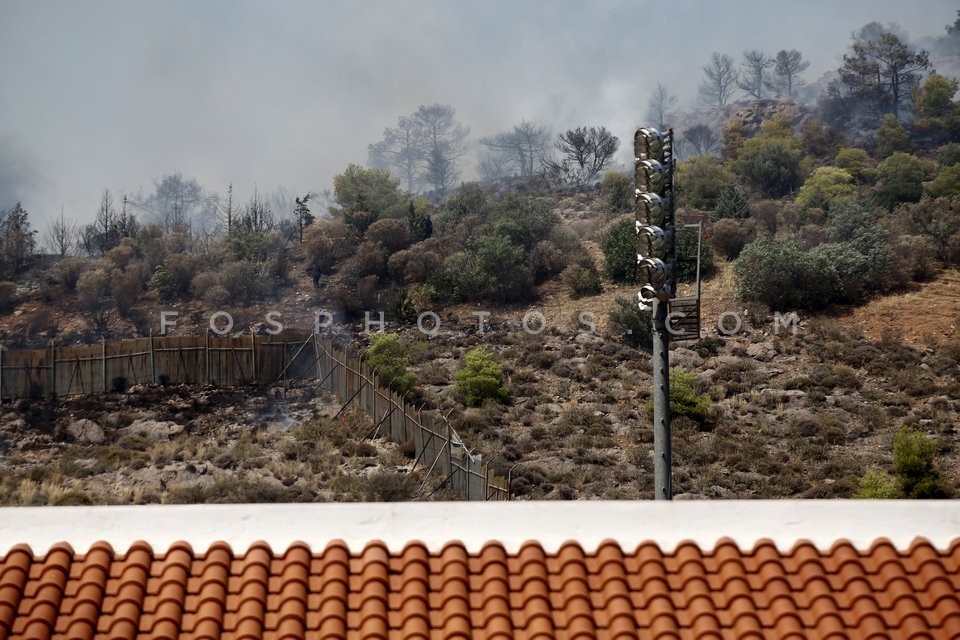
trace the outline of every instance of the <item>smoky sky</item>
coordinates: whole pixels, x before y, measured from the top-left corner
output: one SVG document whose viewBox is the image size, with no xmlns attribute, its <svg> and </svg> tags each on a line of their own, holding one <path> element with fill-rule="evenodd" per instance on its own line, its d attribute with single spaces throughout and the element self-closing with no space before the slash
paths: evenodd
<svg viewBox="0 0 960 640">
<path fill-rule="evenodd" d="M 680 98 L 680 108 L 693 108 L 702 67 L 714 50 L 739 58 L 744 49 L 799 49 L 812 62 L 804 77 L 809 81 L 838 66 L 853 31 L 868 22 L 897 23 L 913 38 L 942 35 L 956 15 L 956 2 L 937 0 L 915 3 L 870 0 L 785 2 L 771 0 L 640 2 L 610 0 L 545 2 L 408 0 L 244 1 L 225 0 L 52 2 L 0 0 L 0 196 L 4 209 L 20 198 L 38 224 L 59 214 L 61 204 L 67 217 L 91 220 L 103 188 L 130 194 L 151 190 L 154 178 L 178 172 L 223 195 L 231 182 L 236 197 L 283 187 L 296 193 L 332 188 L 332 178 L 351 162 L 365 162 L 367 149 L 398 116 L 432 103 L 451 104 L 475 141 L 525 119 L 550 125 L 555 130 L 581 125 L 605 125 L 626 142 L 643 119 L 648 97 L 659 81 Z M 474 160 L 468 158 L 463 170 L 469 178 Z"/>
</svg>

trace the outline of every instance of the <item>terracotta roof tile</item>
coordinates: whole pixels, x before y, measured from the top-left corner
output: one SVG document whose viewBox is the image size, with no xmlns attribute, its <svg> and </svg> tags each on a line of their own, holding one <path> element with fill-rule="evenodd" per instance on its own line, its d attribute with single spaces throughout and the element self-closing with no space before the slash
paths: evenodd
<svg viewBox="0 0 960 640">
<path fill-rule="evenodd" d="M 461 543 L 451 542 L 435 553 L 421 542 L 410 542 L 398 554 L 377 541 L 356 550 L 336 541 L 317 551 L 300 542 L 278 551 L 258 542 L 241 551 L 219 542 L 202 551 L 178 542 L 159 554 L 145 543 L 136 543 L 121 555 L 102 542 L 81 553 L 59 544 L 39 558 L 26 546 L 13 547 L 0 561 L 0 640 L 132 638 L 304 639 L 402 640 L 616 640 L 641 637 L 714 639 L 743 638 L 960 638 L 960 545 L 955 542 L 943 552 L 921 539 L 902 551 L 881 539 L 862 552 L 845 540 L 822 552 L 805 541 L 782 553 L 768 539 L 743 552 L 731 540 L 721 540 L 710 550 L 687 541 L 668 552 L 649 542 L 627 551 L 609 540 L 590 553 L 577 543 L 568 542 L 550 554 L 537 542 L 527 542 L 512 554 L 495 541 L 472 553 Z"/>
</svg>

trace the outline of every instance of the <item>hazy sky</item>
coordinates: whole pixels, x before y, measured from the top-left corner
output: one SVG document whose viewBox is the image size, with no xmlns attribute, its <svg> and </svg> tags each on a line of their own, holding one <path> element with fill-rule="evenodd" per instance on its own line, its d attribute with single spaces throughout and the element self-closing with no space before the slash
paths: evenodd
<svg viewBox="0 0 960 640">
<path fill-rule="evenodd" d="M 245 201 L 256 185 L 263 192 L 282 186 L 297 192 L 332 188 L 332 178 L 351 162 L 365 162 L 367 149 L 398 116 L 435 102 L 454 105 L 460 121 L 471 128 L 471 140 L 503 130 L 524 118 L 563 128 L 602 123 L 626 141 L 641 122 L 651 90 L 659 80 L 681 98 L 681 107 L 692 108 L 704 64 L 713 50 L 739 57 L 744 49 L 800 49 L 812 63 L 804 77 L 811 81 L 837 66 L 853 31 L 869 21 L 896 22 L 914 38 L 942 35 L 956 15 L 957 1 L 820 0 L 789 2 L 770 0 L 577 1 L 561 2 L 387 0 L 157 1 L 0 0 L 0 208 L 22 199 L 37 227 L 63 210 L 68 217 L 91 220 L 104 186 L 118 193 L 152 189 L 152 179 L 177 171 L 222 194 L 232 181 L 236 196 Z"/>
</svg>

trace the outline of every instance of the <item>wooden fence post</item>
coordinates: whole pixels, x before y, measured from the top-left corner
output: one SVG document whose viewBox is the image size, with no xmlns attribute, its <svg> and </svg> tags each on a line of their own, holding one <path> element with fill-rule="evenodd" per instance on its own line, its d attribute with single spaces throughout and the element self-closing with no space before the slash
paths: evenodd
<svg viewBox="0 0 960 640">
<path fill-rule="evenodd" d="M 205 358 L 206 380 L 206 384 L 209 385 L 211 384 L 211 372 L 210 343 L 210 333 L 208 330 L 205 334 Z"/>
<path fill-rule="evenodd" d="M 251 328 L 251 342 L 252 364 L 252 376 L 253 378 L 252 383 L 256 384 L 260 383 L 257 377 L 257 368 L 256 347 L 255 332 L 253 328 Z"/>
<path fill-rule="evenodd" d="M 156 363 L 154 345 L 154 337 L 151 328 L 149 338 L 149 344 L 150 364 L 152 384 L 157 384 Z"/>
<path fill-rule="evenodd" d="M 57 381 L 56 372 L 56 357 L 55 344 L 54 340 L 50 340 L 51 364 L 51 379 L 52 385 L 51 390 L 51 394 L 54 398 L 57 396 L 56 381 Z"/>
<path fill-rule="evenodd" d="M 105 392 L 107 391 L 106 358 L 106 345 L 105 338 L 101 337 L 101 370 L 103 390 Z"/>
</svg>

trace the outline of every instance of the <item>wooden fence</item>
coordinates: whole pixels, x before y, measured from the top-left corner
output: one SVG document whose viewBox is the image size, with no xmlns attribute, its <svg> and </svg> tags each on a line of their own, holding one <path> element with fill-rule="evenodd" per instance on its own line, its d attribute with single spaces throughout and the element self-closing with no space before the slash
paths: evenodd
<svg viewBox="0 0 960 640">
<path fill-rule="evenodd" d="M 84 394 L 123 389 L 132 385 L 148 383 L 238 386 L 249 384 L 271 384 L 281 380 L 318 379 L 319 385 L 337 395 L 344 404 L 359 407 L 375 420 L 376 432 L 399 444 L 413 439 L 417 464 L 428 465 L 428 475 L 437 471 L 448 481 L 455 492 L 469 500 L 510 500 L 509 480 L 495 475 L 479 455 L 472 453 L 448 425 L 433 424 L 380 381 L 359 356 L 351 356 L 315 334 L 287 332 L 276 336 L 168 336 L 131 339 L 89 346 L 59 347 L 52 345 L 47 349 L 5 351 L 0 346 L 0 401 L 20 398 Z"/>
<path fill-rule="evenodd" d="M 374 419 L 377 431 L 382 433 L 390 440 L 401 443 L 413 440 L 415 446 L 416 464 L 429 465 L 428 474 L 438 471 L 449 481 L 454 491 L 469 500 L 510 500 L 509 479 L 498 476 L 482 460 L 480 455 L 474 454 L 465 446 L 455 431 L 447 424 L 441 425 L 425 420 L 421 413 L 406 403 L 403 398 L 380 383 L 376 374 L 357 356 L 352 356 L 334 347 L 331 341 L 319 338 L 314 334 L 315 351 L 318 355 L 318 371 L 323 373 L 320 384 L 347 403 L 358 406 Z"/>
</svg>

